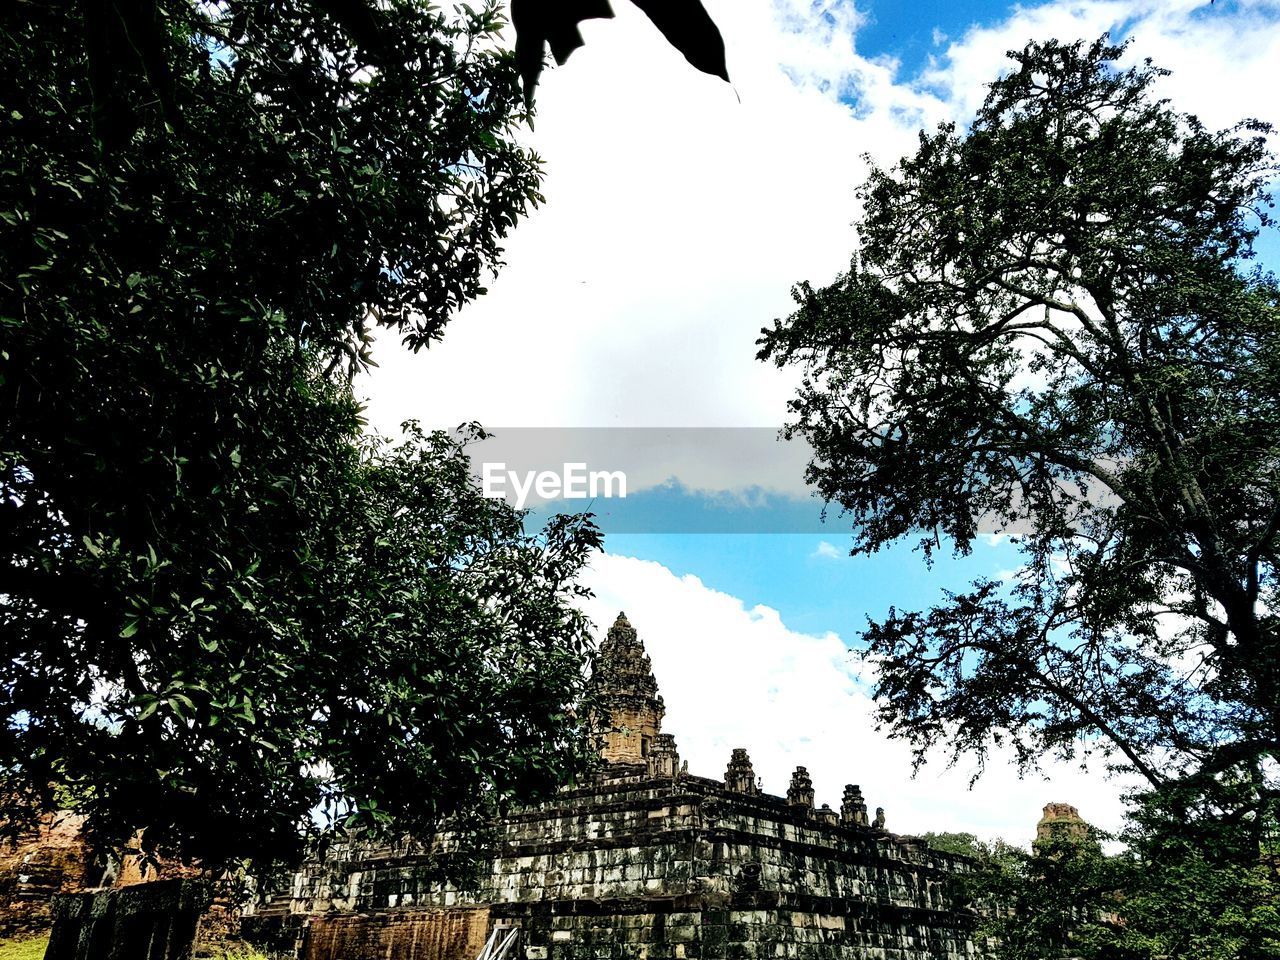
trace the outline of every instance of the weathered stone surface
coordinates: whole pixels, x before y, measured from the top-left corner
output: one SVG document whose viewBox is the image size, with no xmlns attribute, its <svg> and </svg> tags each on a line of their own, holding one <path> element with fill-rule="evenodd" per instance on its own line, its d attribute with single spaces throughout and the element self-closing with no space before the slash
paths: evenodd
<svg viewBox="0 0 1280 960">
<path fill-rule="evenodd" d="M 391 958 L 411 957 L 415 960 L 449 960 L 460 957 L 474 958 L 480 955 L 489 934 L 489 912 L 485 906 L 463 908 L 414 910 L 372 915 L 336 915 L 314 918 L 307 929 L 302 954 L 303 960 L 329 960 L 333 958 L 364 957 Z"/>
<path fill-rule="evenodd" d="M 197 881 L 180 879 L 147 883 L 115 889 L 56 896 L 53 901 L 53 926 L 45 960 L 188 960 L 191 956 L 200 914 L 209 906 L 207 887 Z"/>
<path fill-rule="evenodd" d="M 622 715 L 606 726 L 615 736 L 605 744 L 606 772 L 599 782 L 560 793 L 554 801 L 515 812 L 499 825 L 491 863 L 477 890 L 464 890 L 432 881 L 431 862 L 411 840 L 389 848 L 337 842 L 294 877 L 287 909 L 313 916 L 305 960 L 475 960 L 474 941 L 421 932 L 439 930 L 451 911 L 521 928 L 521 960 L 700 960 L 704 958 L 827 960 L 959 960 L 979 955 L 971 938 L 975 917 L 947 900 L 947 878 L 969 869 L 968 861 L 867 826 L 866 805 L 856 787 L 847 788 L 840 816 L 828 807 L 814 811 L 812 781 L 800 767 L 785 798 L 759 793 L 745 750 L 735 750 L 724 782 L 673 772 L 674 743 L 661 734 L 662 706 L 647 658 L 631 624 L 619 616 L 604 645 L 601 683 Z"/>
<path fill-rule="evenodd" d="M 725 780 L 726 789 L 732 792 L 753 795 L 760 793 L 759 784 L 746 749 L 742 748 L 734 748 L 726 771 Z"/>
</svg>

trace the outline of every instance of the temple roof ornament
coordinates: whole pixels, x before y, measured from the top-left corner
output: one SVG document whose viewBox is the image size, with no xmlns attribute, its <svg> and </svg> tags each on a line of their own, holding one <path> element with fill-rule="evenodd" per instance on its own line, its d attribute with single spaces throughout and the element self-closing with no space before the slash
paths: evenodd
<svg viewBox="0 0 1280 960">
<path fill-rule="evenodd" d="M 802 807 L 808 810 L 813 810 L 815 795 L 811 779 L 805 766 L 798 766 L 792 776 L 790 785 L 787 792 L 787 803 L 796 807 Z"/>
<path fill-rule="evenodd" d="M 624 612 L 620 612 L 600 647 L 593 682 L 599 694 L 653 702 L 660 712 L 664 707 L 652 669 L 651 661 L 635 629 L 628 620 Z"/>
<path fill-rule="evenodd" d="M 841 822 L 849 826 L 865 827 L 869 825 L 867 812 L 868 808 L 859 786 L 854 784 L 847 784 L 844 789 L 840 813 Z"/>
<path fill-rule="evenodd" d="M 679 776 L 682 771 L 677 745 L 673 735 L 665 733 L 659 733 L 647 756 L 648 773 L 650 777 L 673 778 Z"/>
<path fill-rule="evenodd" d="M 1090 826 L 1080 815 L 1078 809 L 1068 803 L 1053 802 L 1045 805 L 1042 817 L 1037 824 L 1036 837 L 1038 841 L 1071 840 L 1084 840 L 1090 835 Z"/>
<path fill-rule="evenodd" d="M 733 792 L 749 795 L 757 795 L 760 791 L 752 763 L 745 748 L 734 748 L 725 775 L 726 788 Z"/>
</svg>

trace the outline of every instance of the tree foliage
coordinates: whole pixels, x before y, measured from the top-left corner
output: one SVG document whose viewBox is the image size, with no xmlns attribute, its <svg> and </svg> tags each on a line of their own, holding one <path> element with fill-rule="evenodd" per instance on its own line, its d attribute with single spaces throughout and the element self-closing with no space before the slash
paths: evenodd
<svg viewBox="0 0 1280 960">
<path fill-rule="evenodd" d="M 1005 846 L 1001 857 L 981 857 L 977 869 L 959 879 L 959 894 L 982 911 L 979 938 L 1005 960 L 1049 960 L 1067 955 L 1092 960 L 1155 960 L 1162 957 L 1189 960 L 1257 960 L 1280 957 L 1280 892 L 1273 866 L 1264 860 L 1240 860 L 1231 849 L 1238 837 L 1217 823 L 1222 849 L 1194 841 L 1163 821 L 1169 812 L 1149 803 L 1138 805 L 1134 819 L 1117 838 L 1094 833 L 1082 838 L 1059 836 L 1036 840 L 1031 851 Z M 1124 844 L 1116 853 L 1104 854 L 1102 842 Z"/>
<path fill-rule="evenodd" d="M 73 789 L 99 837 L 110 844 L 138 829 L 207 864 L 291 857 L 318 806 L 356 826 L 429 832 L 448 816 L 465 827 L 513 797 L 548 789 L 581 767 L 584 751 L 573 709 L 582 692 L 587 625 L 571 606 L 577 573 L 598 536 L 588 522 L 560 520 L 538 535 L 524 532 L 520 515 L 480 495 L 470 478 L 464 440 L 410 428 L 398 442 L 365 438 L 350 379 L 368 363 L 372 330 L 380 324 L 416 348 L 429 344 L 498 264 L 502 237 L 538 198 L 538 160 L 514 140 L 524 116 L 514 57 L 494 43 L 502 22 L 493 3 L 453 18 L 418 0 L 378 5 L 382 46 L 372 57 L 339 22 L 289 0 L 269 10 L 172 1 L 155 6 L 168 102 L 155 95 L 155 63 L 125 58 L 104 76 L 94 48 L 118 7 L 18 2 L 0 12 L 0 137 L 0 423 L 0 766 L 10 827 L 28 800 L 52 804 L 55 789 Z"/>
<path fill-rule="evenodd" d="M 1230 835 L 1235 868 L 1254 870 L 1275 803 L 1280 726 L 1277 554 L 1280 523 L 1280 293 L 1273 277 L 1249 266 L 1252 241 L 1270 223 L 1267 185 L 1277 174 L 1265 124 L 1250 121 L 1216 132 L 1154 96 L 1161 71 L 1148 62 L 1121 69 L 1123 50 L 1104 38 L 1091 44 L 1033 43 L 1017 53 L 967 130 L 944 124 L 892 170 L 874 170 L 862 191 L 861 245 L 849 271 L 827 287 L 797 286 L 798 310 L 762 335 L 761 358 L 804 368 L 792 427 L 816 448 L 808 474 L 822 496 L 853 519 L 857 553 L 916 536 L 927 559 L 945 540 L 964 553 L 981 533 L 1006 533 L 1022 552 L 1024 564 L 1008 583 L 980 581 L 927 611 L 892 611 L 863 635 L 878 669 L 879 720 L 924 756 L 935 745 L 984 757 L 994 744 L 1011 744 L 1026 765 L 1049 753 L 1068 758 L 1095 753 L 1141 776 L 1170 815 L 1164 825 L 1202 852 Z"/>
</svg>

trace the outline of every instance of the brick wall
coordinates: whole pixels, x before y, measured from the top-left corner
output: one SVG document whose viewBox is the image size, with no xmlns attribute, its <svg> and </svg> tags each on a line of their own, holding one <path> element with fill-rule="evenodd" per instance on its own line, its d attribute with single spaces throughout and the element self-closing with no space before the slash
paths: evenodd
<svg viewBox="0 0 1280 960">
<path fill-rule="evenodd" d="M 83 889 L 88 869 L 87 850 L 81 834 L 84 818 L 65 812 L 42 816 L 36 831 L 14 843 L 0 841 L 0 939 L 45 929 L 50 924 L 50 901 L 55 894 Z"/>
</svg>

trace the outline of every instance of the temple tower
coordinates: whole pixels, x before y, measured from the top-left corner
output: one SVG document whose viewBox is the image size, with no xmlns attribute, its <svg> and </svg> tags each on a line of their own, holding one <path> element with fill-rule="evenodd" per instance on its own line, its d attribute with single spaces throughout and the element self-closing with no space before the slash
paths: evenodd
<svg viewBox="0 0 1280 960">
<path fill-rule="evenodd" d="M 658 692 L 649 657 L 625 613 L 620 613 L 600 647 L 596 671 L 592 681 L 597 707 L 603 714 L 596 723 L 602 742 L 602 757 L 607 764 L 646 764 L 657 743 L 665 710 L 664 703 Z M 674 754 L 674 741 L 669 748 Z"/>
<path fill-rule="evenodd" d="M 1089 825 L 1080 815 L 1077 809 L 1070 804 L 1054 802 L 1044 805 L 1042 819 L 1037 823 L 1036 835 L 1037 841 L 1081 841 L 1088 838 L 1090 831 Z"/>
</svg>

